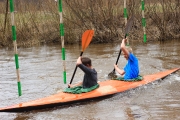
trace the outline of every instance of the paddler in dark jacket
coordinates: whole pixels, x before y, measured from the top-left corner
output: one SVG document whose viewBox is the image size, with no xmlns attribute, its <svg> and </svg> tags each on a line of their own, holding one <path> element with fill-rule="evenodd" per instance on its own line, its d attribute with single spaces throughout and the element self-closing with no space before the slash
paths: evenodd
<svg viewBox="0 0 180 120">
<path fill-rule="evenodd" d="M 121 49 L 123 54 L 127 61 L 127 63 L 125 67 L 123 68 L 125 69 L 119 69 L 117 65 L 115 63 L 114 67 L 117 72 L 121 75 L 124 75 L 124 80 L 130 80 L 138 77 L 139 73 L 139 69 L 138 60 L 134 54 L 132 52 L 132 48 L 130 46 L 126 46 L 127 39 L 123 39 L 121 44 L 121 48 L 119 49 Z"/>
<path fill-rule="evenodd" d="M 71 88 L 73 87 L 82 85 L 82 86 L 84 89 L 89 88 L 98 84 L 97 81 L 97 74 L 96 70 L 92 67 L 91 60 L 90 58 L 86 57 L 79 57 L 77 60 L 76 65 L 85 73 L 84 76 L 83 81 L 75 85 L 69 85 L 71 84 L 67 85 Z"/>
</svg>

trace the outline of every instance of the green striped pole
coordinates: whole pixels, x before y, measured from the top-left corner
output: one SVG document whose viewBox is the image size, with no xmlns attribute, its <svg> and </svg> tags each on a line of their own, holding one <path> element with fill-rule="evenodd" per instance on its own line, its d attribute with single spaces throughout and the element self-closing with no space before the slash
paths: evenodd
<svg viewBox="0 0 180 120">
<path fill-rule="evenodd" d="M 127 17 L 128 17 L 126 4 L 126 0 L 124 0 L 124 13 L 125 25 L 126 27 L 127 21 Z M 127 41 L 127 45 L 129 45 L 128 34 L 126 37 Z"/>
<path fill-rule="evenodd" d="M 142 23 L 144 36 L 143 37 L 143 41 L 146 42 L 147 41 L 146 38 L 147 38 L 146 33 L 146 23 L 144 11 L 145 9 L 145 4 L 144 0 L 141 0 L 142 10 Z"/>
<path fill-rule="evenodd" d="M 127 0 L 124 0 L 124 13 L 125 25 L 127 24 L 127 15 L 128 17 L 127 13 L 126 2 L 126 1 Z"/>
<path fill-rule="evenodd" d="M 60 33 L 62 46 L 62 53 L 63 67 L 64 70 L 63 71 L 64 84 L 66 84 L 66 68 L 65 59 L 65 55 L 64 40 L 64 26 L 63 21 L 62 6 L 62 0 L 58 0 L 58 4 L 60 19 L 60 27 L 59 25 L 60 29 Z"/>
<path fill-rule="evenodd" d="M 12 34 L 14 47 L 14 51 L 15 55 L 14 53 L 15 59 L 16 68 L 17 78 L 18 91 L 18 95 L 21 96 L 22 95 L 21 88 L 20 76 L 19 72 L 19 68 L 18 55 L 17 49 L 16 34 L 15 20 L 14 17 L 14 1 L 12 0 L 10 0 L 10 6 L 11 18 L 12 30 Z"/>
</svg>

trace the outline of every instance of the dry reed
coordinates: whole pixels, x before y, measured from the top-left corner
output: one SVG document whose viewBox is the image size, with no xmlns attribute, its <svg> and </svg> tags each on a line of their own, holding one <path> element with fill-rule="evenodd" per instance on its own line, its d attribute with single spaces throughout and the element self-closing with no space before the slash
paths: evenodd
<svg viewBox="0 0 180 120">
<path fill-rule="evenodd" d="M 65 44 L 71 44 L 79 42 L 81 38 L 82 33 L 87 29 L 95 29 L 95 35 L 92 42 L 97 43 L 113 42 L 123 38 L 125 25 L 124 26 L 123 7 L 123 0 L 72 0 L 74 1 L 67 0 L 63 0 L 63 14 L 65 30 Z M 29 46 L 37 45 L 53 43 L 57 43 L 61 44 L 60 40 L 59 29 L 59 20 L 58 7 L 56 2 L 52 0 L 32 0 L 29 2 L 26 0 L 15 0 L 15 11 L 16 9 L 15 17 L 17 32 L 17 40 L 18 46 L 31 47 Z M 147 40 L 160 40 L 162 41 L 172 39 L 176 39 L 180 38 L 180 0 L 163 0 L 155 1 L 145 1 L 145 12 L 146 22 L 147 36 Z M 137 1 L 131 0 L 127 0 L 128 16 L 135 15 L 134 25 L 129 35 L 130 40 L 133 39 L 140 41 L 143 41 L 143 33 L 141 19 L 142 19 L 141 10 L 141 0 Z M 12 46 L 11 24 L 10 19 L 10 15 L 7 11 L 7 1 L 5 0 L 2 2 L 0 2 L 0 46 Z"/>
</svg>

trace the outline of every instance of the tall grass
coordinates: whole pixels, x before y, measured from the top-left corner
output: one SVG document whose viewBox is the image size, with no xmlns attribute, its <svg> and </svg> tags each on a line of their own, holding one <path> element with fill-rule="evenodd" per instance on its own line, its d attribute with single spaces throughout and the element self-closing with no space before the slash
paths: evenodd
<svg viewBox="0 0 180 120">
<path fill-rule="evenodd" d="M 95 29 L 95 35 L 92 42 L 97 43 L 112 42 L 123 38 L 124 34 L 125 24 L 123 14 L 123 0 L 63 0 L 63 14 L 65 30 L 65 44 L 71 44 L 79 42 L 81 40 L 81 36 L 84 31 L 88 29 Z M 27 47 L 42 44 L 57 43 L 61 44 L 60 42 L 59 27 L 59 20 L 58 7 L 56 2 L 52 0 L 15 0 L 15 19 L 17 31 L 17 40 L 18 46 L 23 46 Z M 146 22 L 147 36 L 147 40 L 166 40 L 180 38 L 180 0 L 160 0 L 158 1 L 152 0 L 150 1 L 145 1 L 145 12 Z M 141 0 L 127 0 L 128 16 L 135 15 L 134 26 L 129 35 L 129 38 L 134 40 L 143 41 L 143 33 L 141 19 L 142 19 L 141 10 Z M 6 15 L 6 0 L 2 1 L 4 2 L 0 2 L 0 46 L 12 46 L 11 26 L 10 17 L 9 11 Z"/>
</svg>

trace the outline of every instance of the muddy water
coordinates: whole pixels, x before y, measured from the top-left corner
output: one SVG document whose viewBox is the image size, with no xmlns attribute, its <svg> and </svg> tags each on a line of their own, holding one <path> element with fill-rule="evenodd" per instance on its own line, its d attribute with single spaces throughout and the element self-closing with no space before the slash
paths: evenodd
<svg viewBox="0 0 180 120">
<path fill-rule="evenodd" d="M 73 120 L 148 120 L 162 120 L 180 119 L 179 113 L 180 111 L 180 70 L 162 80 L 127 92 L 117 94 L 110 97 L 98 100 L 66 106 L 51 109 L 41 110 L 24 113 L 0 113 L 0 120 Z M 63 90 L 68 85 L 63 83 L 62 70 L 61 46 L 56 46 L 45 46 L 29 48 L 18 48 L 19 53 L 20 75 L 22 87 L 22 96 L 18 97 L 17 93 L 16 74 L 13 53 L 13 49 L 0 49 L 1 54 L 0 59 L 0 107 L 4 107 L 10 105 L 40 98 L 57 93 Z M 163 43 L 150 43 L 146 44 L 142 43 L 131 43 L 134 54 L 139 58 L 140 74 L 143 75 L 155 73 L 163 70 L 180 67 L 180 43 L 178 39 Z M 92 44 L 86 49 L 83 55 L 92 58 L 93 63 L 93 67 L 97 70 L 99 81 L 102 81 L 106 79 L 108 73 L 113 70 L 113 65 L 116 61 L 119 50 L 119 43 L 114 43 L 112 44 L 100 44 L 96 45 Z M 66 57 L 67 79 L 68 84 L 70 80 L 75 67 L 76 60 L 80 53 L 81 46 L 75 45 L 66 46 Z M 83 73 L 78 69 L 74 78 L 73 83 L 80 81 L 82 79 Z M 126 63 L 125 59 L 121 55 L 118 65 L 122 68 Z"/>
</svg>

